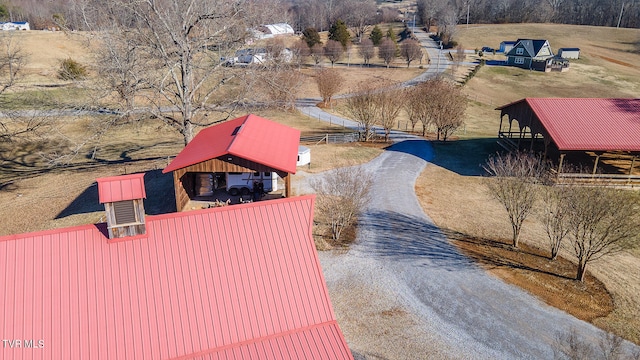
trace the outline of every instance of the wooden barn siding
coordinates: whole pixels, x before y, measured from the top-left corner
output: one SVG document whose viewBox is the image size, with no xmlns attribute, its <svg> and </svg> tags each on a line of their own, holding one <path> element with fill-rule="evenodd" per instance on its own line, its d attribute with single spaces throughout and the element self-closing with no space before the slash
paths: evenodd
<svg viewBox="0 0 640 360">
<path fill-rule="evenodd" d="M 142 199 L 133 199 L 135 216 L 138 223 L 123 225 L 116 225 L 116 221 L 115 214 L 112 203 L 104 203 L 105 206 L 109 237 L 110 239 L 119 238 L 130 236 L 142 235 L 146 233 L 144 204 Z"/>
<path fill-rule="evenodd" d="M 222 158 L 232 157 L 231 162 L 217 158 L 204 161 L 184 168 L 178 169 L 173 172 L 174 178 L 174 188 L 176 200 L 176 206 L 179 212 L 189 202 L 190 198 L 194 196 L 193 191 L 194 183 L 194 176 L 188 173 L 204 173 L 227 172 L 277 172 L 282 179 L 285 179 L 287 197 L 290 193 L 290 180 L 288 173 L 276 170 L 265 165 L 254 162 L 241 158 L 226 155 Z"/>
</svg>

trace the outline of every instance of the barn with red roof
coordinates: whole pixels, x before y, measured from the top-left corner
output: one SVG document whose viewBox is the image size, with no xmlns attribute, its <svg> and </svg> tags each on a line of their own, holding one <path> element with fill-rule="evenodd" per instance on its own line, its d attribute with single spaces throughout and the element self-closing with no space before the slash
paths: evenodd
<svg viewBox="0 0 640 360">
<path fill-rule="evenodd" d="M 353 359 L 334 315 L 312 236 L 314 196 L 303 196 L 186 212 L 158 215 L 132 220 L 146 225 L 133 236 L 113 237 L 104 224 L 90 225 L 0 237 L 0 332 L 3 338 L 1 359 L 338 359 Z M 146 197 L 139 174 L 129 176 L 99 179 L 100 201 L 106 204 L 131 201 Z"/>
<path fill-rule="evenodd" d="M 509 149 L 517 149 L 540 150 L 544 156 L 558 162 L 557 172 L 559 176 L 579 178 L 585 174 L 564 174 L 567 163 L 577 167 L 587 167 L 590 173 L 589 177 L 597 177 L 618 183 L 633 183 L 638 181 L 637 159 L 640 154 L 640 99 L 572 98 L 526 98 L 497 108 L 501 113 L 499 136 L 499 143 Z"/>
<path fill-rule="evenodd" d="M 163 173 L 173 172 L 177 211 L 183 210 L 187 204 L 201 193 L 209 193 L 219 188 L 226 188 L 232 192 L 241 189 L 244 195 L 248 195 L 250 185 L 236 188 L 228 188 L 228 177 L 229 173 L 246 174 L 249 180 L 253 180 L 253 173 L 260 177 L 255 180 L 263 181 L 268 174 L 276 174 L 285 182 L 285 195 L 289 197 L 291 189 L 290 174 L 295 174 L 300 134 L 299 130 L 280 124 L 253 114 L 249 114 L 202 130 L 192 140 L 163 171 Z"/>
</svg>

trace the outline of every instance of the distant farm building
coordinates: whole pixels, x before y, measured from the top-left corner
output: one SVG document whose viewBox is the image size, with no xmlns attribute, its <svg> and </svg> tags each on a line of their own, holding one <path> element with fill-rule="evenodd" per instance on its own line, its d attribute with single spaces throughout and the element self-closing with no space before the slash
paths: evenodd
<svg viewBox="0 0 640 360">
<path fill-rule="evenodd" d="M 289 24 L 285 23 L 279 23 L 275 24 L 264 25 L 259 27 L 254 30 L 253 29 L 254 35 L 257 39 L 266 39 L 284 35 L 293 35 L 295 32 L 293 28 Z"/>
<path fill-rule="evenodd" d="M 509 52 L 514 46 L 516 43 L 516 41 L 503 41 L 500 43 L 499 50 L 497 51 L 501 52 L 505 54 Z"/>
<path fill-rule="evenodd" d="M 297 159 L 296 166 L 302 166 L 310 164 L 311 160 L 311 149 L 305 146 L 299 146 L 298 149 L 298 155 Z"/>
<path fill-rule="evenodd" d="M 256 191 L 255 185 L 272 188 L 279 177 L 284 183 L 284 196 L 288 197 L 291 193 L 291 174 L 295 174 L 300 134 L 299 130 L 250 114 L 201 130 L 163 171 L 163 173 L 173 172 L 177 211 L 187 210 L 189 202 L 207 198 L 212 201 L 221 200 L 212 195 L 216 192 L 224 192 L 232 196 L 242 195 L 246 197 Z"/>
<path fill-rule="evenodd" d="M 3 22 L 5 23 L 0 23 L 0 29 L 4 31 L 23 30 L 30 30 L 30 26 L 28 22 Z"/>
<path fill-rule="evenodd" d="M 499 132 L 499 143 L 504 147 L 511 150 L 533 150 L 542 153 L 544 158 L 552 160 L 556 165 L 556 177 L 559 182 L 588 182 L 597 180 L 618 185 L 640 186 L 640 120 L 640 99 L 546 98 L 526 98 L 497 108 L 501 113 Z M 576 173 L 574 168 L 581 168 L 583 173 Z"/>
<path fill-rule="evenodd" d="M 566 59 L 579 59 L 580 53 L 580 49 L 578 48 L 560 48 L 558 51 L 558 55 Z"/>
</svg>

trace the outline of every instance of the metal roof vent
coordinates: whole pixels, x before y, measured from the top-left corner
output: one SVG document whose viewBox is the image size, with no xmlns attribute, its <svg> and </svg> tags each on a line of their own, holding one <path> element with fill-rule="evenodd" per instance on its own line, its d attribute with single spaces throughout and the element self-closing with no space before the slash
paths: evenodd
<svg viewBox="0 0 640 360">
<path fill-rule="evenodd" d="M 99 200 L 105 207 L 109 239 L 120 238 L 146 234 L 144 205 L 143 200 L 146 196 L 144 184 L 144 174 L 131 174 L 97 179 L 99 196 Z"/>
</svg>

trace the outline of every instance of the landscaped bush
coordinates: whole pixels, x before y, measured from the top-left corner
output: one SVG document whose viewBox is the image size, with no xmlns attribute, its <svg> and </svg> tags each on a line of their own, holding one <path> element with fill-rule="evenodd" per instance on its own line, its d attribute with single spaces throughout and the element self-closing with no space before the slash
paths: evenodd
<svg viewBox="0 0 640 360">
<path fill-rule="evenodd" d="M 87 70 L 85 66 L 76 61 L 71 58 L 67 58 L 61 62 L 60 70 L 58 72 L 58 77 L 63 80 L 81 80 L 87 76 Z"/>
</svg>

